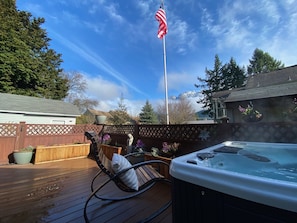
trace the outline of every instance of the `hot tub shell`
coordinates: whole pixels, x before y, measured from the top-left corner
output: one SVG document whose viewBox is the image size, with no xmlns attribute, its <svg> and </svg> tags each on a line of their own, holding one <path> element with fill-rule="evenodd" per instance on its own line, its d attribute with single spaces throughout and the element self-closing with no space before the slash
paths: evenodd
<svg viewBox="0 0 297 223">
<path fill-rule="evenodd" d="M 211 222 L 226 222 L 234 221 L 249 222 L 249 221 L 260 222 L 259 220 L 270 222 L 279 222 L 276 220 L 287 222 L 297 222 L 297 182 L 293 181 L 288 181 L 252 175 L 235 170 L 230 170 L 215 168 L 207 164 L 208 158 L 202 160 L 196 156 L 198 153 L 211 154 L 215 157 L 218 153 L 213 151 L 224 146 L 235 146 L 239 147 L 250 146 L 262 148 L 280 148 L 292 151 L 297 151 L 297 144 L 269 143 L 241 142 L 229 141 L 205 149 L 173 159 L 170 168 L 170 173 L 173 178 L 173 222 Z M 290 162 L 290 165 L 297 165 L 297 157 L 286 157 L 286 162 Z M 274 164 L 264 159 L 263 166 Z M 251 166 L 262 160 L 251 160 Z M 242 159 L 242 155 L 235 156 L 235 163 L 237 158 Z"/>
</svg>

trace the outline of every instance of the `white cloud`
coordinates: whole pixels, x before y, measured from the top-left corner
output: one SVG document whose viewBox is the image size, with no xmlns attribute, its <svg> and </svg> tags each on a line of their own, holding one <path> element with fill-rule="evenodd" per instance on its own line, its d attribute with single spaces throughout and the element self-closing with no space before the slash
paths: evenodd
<svg viewBox="0 0 297 223">
<path fill-rule="evenodd" d="M 101 100 L 100 99 L 99 104 L 96 108 L 93 109 L 100 111 L 108 112 L 112 110 L 115 110 L 117 107 L 114 102 L 115 102 L 114 100 L 110 101 L 109 100 L 103 101 L 105 100 Z"/>
<path fill-rule="evenodd" d="M 123 23 L 125 20 L 119 13 L 117 9 L 118 6 L 115 4 L 111 4 L 107 6 L 105 6 L 105 9 L 109 16 L 111 18 L 115 21 L 119 23 Z"/>
<path fill-rule="evenodd" d="M 191 103 L 195 111 L 199 111 L 203 109 L 202 106 L 204 105 L 196 102 L 199 100 L 199 97 L 190 97 L 192 98 L 188 98 L 188 99 Z"/>
<path fill-rule="evenodd" d="M 138 116 L 146 102 L 146 100 L 136 100 L 124 99 L 124 102 L 123 102 L 127 109 L 127 113 L 133 117 Z M 112 110 L 118 109 L 118 106 L 120 101 L 120 97 L 118 97 L 111 100 L 99 100 L 99 105 L 95 108 L 96 110 L 108 112 Z M 156 103 L 153 101 L 148 101 L 153 105 Z"/>
<path fill-rule="evenodd" d="M 146 16 L 151 13 L 151 9 L 150 7 L 152 4 L 152 0 L 145 0 L 147 1 L 142 0 L 138 0 L 135 2 L 136 6 L 140 9 L 140 14 L 144 16 Z"/>
<path fill-rule="evenodd" d="M 172 90 L 181 91 L 184 89 L 186 89 L 190 86 L 194 86 L 196 79 L 193 75 L 190 75 L 186 73 L 171 73 L 167 75 L 167 84 L 168 90 Z M 164 91 L 165 87 L 164 76 L 162 77 L 160 77 L 158 87 L 159 90 Z"/>
<path fill-rule="evenodd" d="M 103 34 L 105 29 L 105 24 L 97 24 L 86 21 L 84 21 L 84 23 L 85 27 L 86 27 L 92 30 L 96 33 L 101 34 Z"/>
<path fill-rule="evenodd" d="M 296 39 L 297 33 L 296 29 L 297 23 L 297 4 L 292 4 L 297 1 L 272 1 L 268 0 L 262 1 L 249 1 L 239 0 L 234 2 L 228 1 L 224 1 L 217 14 L 210 12 L 208 8 L 204 8 L 202 16 L 202 29 L 212 35 L 215 40 L 217 53 L 236 52 L 232 55 L 237 59 L 235 53 L 242 55 L 241 56 L 240 60 L 245 61 L 245 65 L 247 64 L 255 48 L 259 48 L 267 52 L 274 57 L 288 65 L 296 64 L 296 58 L 290 55 L 297 50 Z"/>
<path fill-rule="evenodd" d="M 184 54 L 190 50 L 195 50 L 197 45 L 197 33 L 193 32 L 190 28 L 189 24 L 187 22 L 177 18 L 172 18 L 169 23 L 168 28 L 168 33 L 173 36 L 169 38 L 173 41 L 171 41 L 170 45 L 173 45 L 175 49 L 176 48 L 178 53 Z"/>
<path fill-rule="evenodd" d="M 107 1 L 103 0 L 94 0 L 88 1 L 89 0 L 85 1 L 86 3 L 89 7 L 89 13 L 91 14 L 95 14 L 102 6 Z M 79 0 L 79 2 L 83 2 L 80 0 Z"/>
<path fill-rule="evenodd" d="M 120 86 L 117 84 L 104 79 L 103 77 L 99 75 L 95 77 L 90 75 L 84 74 L 84 78 L 85 78 L 87 83 L 86 96 L 87 94 L 89 99 L 90 98 L 97 100 L 99 103 L 97 107 L 94 109 L 107 112 L 111 110 L 114 110 L 118 108 L 118 104 L 120 100 L 121 95 L 128 96 L 129 94 L 128 90 L 125 86 Z M 127 107 L 129 115 L 130 114 L 136 114 L 136 116 L 139 112 L 138 104 L 141 102 L 137 101 L 132 101 L 124 99 L 124 103 Z"/>
<path fill-rule="evenodd" d="M 97 100 L 114 100 L 119 97 L 120 97 L 121 94 L 127 95 L 128 93 L 127 89 L 124 87 L 103 79 L 100 75 L 96 77 L 88 77 L 86 78 L 87 82 L 87 94 L 95 96 Z"/>
</svg>

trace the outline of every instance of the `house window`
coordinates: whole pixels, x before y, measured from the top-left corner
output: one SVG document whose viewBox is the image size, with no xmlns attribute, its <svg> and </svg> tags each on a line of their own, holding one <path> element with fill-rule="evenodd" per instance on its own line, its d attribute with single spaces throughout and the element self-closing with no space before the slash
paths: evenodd
<svg viewBox="0 0 297 223">
<path fill-rule="evenodd" d="M 227 117 L 227 111 L 226 113 L 225 103 L 224 103 L 219 99 L 213 99 L 213 105 L 215 117 L 216 120 L 217 118 L 217 120 L 222 118 Z"/>
</svg>

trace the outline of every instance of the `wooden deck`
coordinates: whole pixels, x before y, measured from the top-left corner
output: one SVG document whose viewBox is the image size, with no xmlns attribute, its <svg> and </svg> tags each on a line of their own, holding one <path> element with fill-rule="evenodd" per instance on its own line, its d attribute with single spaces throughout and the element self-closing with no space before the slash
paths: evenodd
<svg viewBox="0 0 297 223">
<path fill-rule="evenodd" d="M 84 222 L 83 213 L 84 203 L 90 192 L 90 184 L 91 180 L 98 170 L 96 162 L 87 158 L 82 158 L 34 165 L 33 164 L 23 165 L 4 165 L 0 166 L 0 223 L 8 222 L 13 223 L 20 223 L 59 222 L 63 223 L 68 222 Z M 169 185 L 160 183 L 147 192 L 135 198 L 124 201 L 116 202 L 103 201 L 93 198 L 89 205 L 88 212 L 91 222 L 137 222 L 148 215 L 171 197 L 171 189 Z M 171 207 L 151 222 L 172 223 Z M 115 194 L 116 189 L 112 182 L 106 189 L 106 193 L 110 193 Z M 101 182 L 106 178 L 102 176 L 97 180 Z"/>
</svg>

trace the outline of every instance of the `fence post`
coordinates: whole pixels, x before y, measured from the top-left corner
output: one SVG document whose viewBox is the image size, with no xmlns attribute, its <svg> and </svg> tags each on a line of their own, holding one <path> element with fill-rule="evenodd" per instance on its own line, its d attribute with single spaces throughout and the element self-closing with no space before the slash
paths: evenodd
<svg viewBox="0 0 297 223">
<path fill-rule="evenodd" d="M 139 126 L 140 125 L 136 124 L 134 126 L 134 134 L 133 135 L 135 140 L 136 138 L 136 143 L 139 138 Z"/>
<path fill-rule="evenodd" d="M 13 149 L 17 150 L 24 147 L 24 145 L 26 134 L 26 123 L 24 122 L 20 122 L 20 124 L 18 126 L 16 134 L 15 148 Z"/>
<path fill-rule="evenodd" d="M 83 124 L 83 137 L 84 135 L 83 140 L 83 142 L 86 143 L 87 141 L 87 139 L 85 135 L 84 134 L 87 130 L 88 128 L 87 129 L 87 124 Z"/>
</svg>

